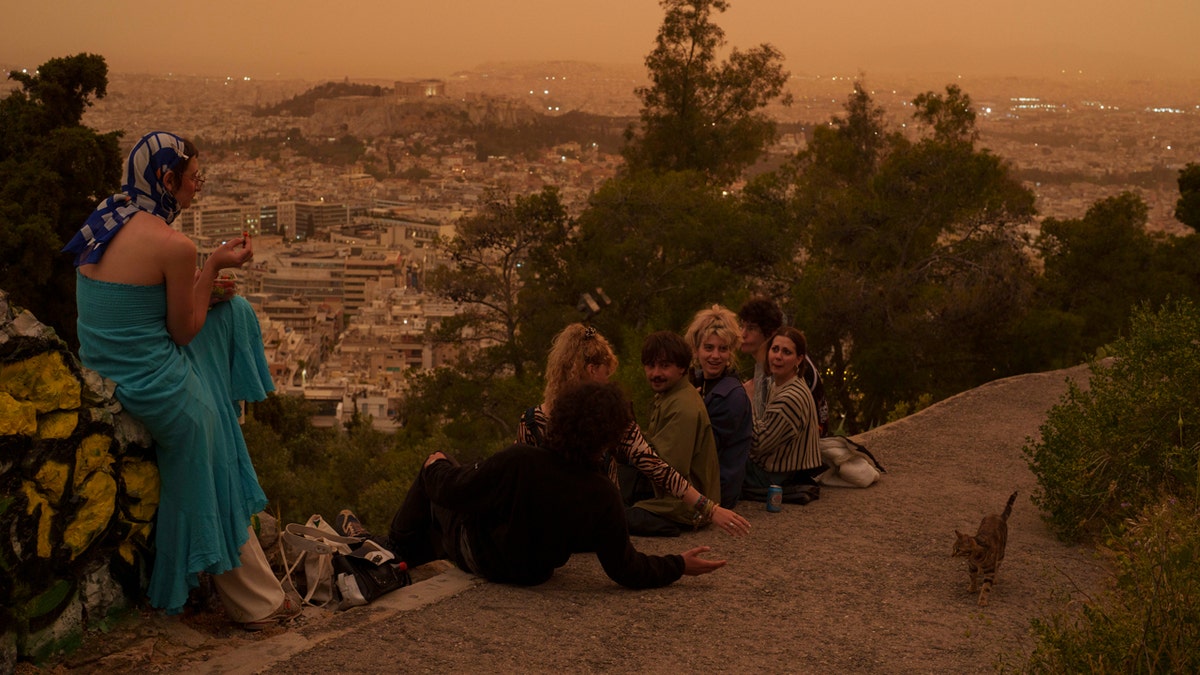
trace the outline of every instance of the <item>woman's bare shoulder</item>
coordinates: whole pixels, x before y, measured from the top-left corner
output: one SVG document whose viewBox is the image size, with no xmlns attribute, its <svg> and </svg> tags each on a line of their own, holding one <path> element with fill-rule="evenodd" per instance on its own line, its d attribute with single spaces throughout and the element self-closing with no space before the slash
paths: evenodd
<svg viewBox="0 0 1200 675">
<path fill-rule="evenodd" d="M 146 250 L 153 255 L 160 255 L 165 252 L 169 254 L 177 254 L 180 249 L 195 252 L 196 247 L 193 241 L 186 235 L 170 226 L 162 219 L 152 214 L 146 213 L 139 213 L 130 220 L 126 227 L 130 230 L 124 243 L 131 248 Z"/>
<path fill-rule="evenodd" d="M 172 228 L 163 219 L 148 213 L 139 213 L 130 218 L 107 246 L 107 250 L 97 264 L 81 268 L 81 273 L 92 278 L 108 281 L 147 285 L 161 283 L 168 267 L 186 262 L 189 267 L 195 267 L 196 246 L 186 235 Z"/>
</svg>

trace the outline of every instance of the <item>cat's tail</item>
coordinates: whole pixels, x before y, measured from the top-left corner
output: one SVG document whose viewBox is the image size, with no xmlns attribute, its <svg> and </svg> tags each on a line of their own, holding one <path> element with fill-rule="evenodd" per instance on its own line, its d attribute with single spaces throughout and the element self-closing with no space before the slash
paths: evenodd
<svg viewBox="0 0 1200 675">
<path fill-rule="evenodd" d="M 1001 515 L 1001 518 L 1006 522 L 1012 511 L 1012 508 L 1018 494 L 1018 492 L 1014 491 L 1007 501 L 1006 506 Z"/>
</svg>

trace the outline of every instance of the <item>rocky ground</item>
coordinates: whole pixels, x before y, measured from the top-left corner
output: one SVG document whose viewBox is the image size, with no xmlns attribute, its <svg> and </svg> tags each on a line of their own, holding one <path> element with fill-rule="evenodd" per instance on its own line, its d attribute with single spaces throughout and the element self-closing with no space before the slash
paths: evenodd
<svg viewBox="0 0 1200 675">
<path fill-rule="evenodd" d="M 1087 379 L 1086 367 L 999 380 L 944 401 L 922 412 L 856 437 L 873 451 L 889 472 L 870 490 L 825 488 L 820 500 L 806 506 L 786 505 L 781 513 L 767 513 L 759 503 L 738 506 L 754 527 L 749 537 L 735 539 L 715 531 L 689 533 L 674 539 L 637 539 L 639 550 L 665 554 L 704 544 L 730 563 L 722 570 L 657 590 L 629 591 L 609 581 L 592 555 L 578 555 L 542 587 L 519 588 L 483 583 L 442 567 L 422 571 L 426 601 L 407 600 L 398 592 L 374 605 L 334 615 L 310 608 L 295 627 L 249 636 L 209 613 L 177 619 L 148 614 L 95 639 L 62 663 L 45 666 L 43 672 L 267 672 L 271 673 L 525 671 L 623 671 L 967 673 L 1019 667 L 1032 645 L 1029 621 L 1100 587 L 1107 571 L 1088 548 L 1063 545 L 1046 529 L 1030 499 L 1037 487 L 1020 451 L 1027 439 L 1036 436 L 1048 408 L 1066 391 L 1066 378 Z M 955 529 L 974 530 L 983 514 L 999 511 L 1013 490 L 1020 492 L 1009 525 L 1008 551 L 988 607 L 979 607 L 969 591 L 964 560 L 949 557 Z"/>
</svg>

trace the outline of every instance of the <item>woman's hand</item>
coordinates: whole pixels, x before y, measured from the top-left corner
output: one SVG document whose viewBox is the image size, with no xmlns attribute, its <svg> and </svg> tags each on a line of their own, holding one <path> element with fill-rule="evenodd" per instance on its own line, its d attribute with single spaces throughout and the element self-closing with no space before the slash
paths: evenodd
<svg viewBox="0 0 1200 675">
<path fill-rule="evenodd" d="M 220 302 L 227 301 L 236 295 L 236 282 L 234 278 L 222 277 L 214 280 L 209 304 L 210 308 Z"/>
<path fill-rule="evenodd" d="M 711 560 L 700 558 L 699 555 L 710 551 L 710 547 L 706 546 L 701 546 L 688 550 L 681 554 L 684 560 L 685 567 L 683 574 L 690 576 L 697 576 L 710 573 L 726 565 L 726 560 Z"/>
<path fill-rule="evenodd" d="M 741 536 L 749 533 L 751 528 L 750 523 L 745 518 L 731 510 L 716 505 L 713 511 L 712 522 L 729 534 L 733 536 Z"/>
<path fill-rule="evenodd" d="M 423 467 L 427 467 L 433 463 L 439 460 L 445 459 L 449 459 L 442 451 L 436 451 L 438 452 L 431 453 L 424 462 Z"/>
<path fill-rule="evenodd" d="M 239 267 L 253 259 L 253 248 L 249 238 L 238 237 L 227 241 L 216 248 L 210 256 L 210 260 L 216 270 Z"/>
</svg>

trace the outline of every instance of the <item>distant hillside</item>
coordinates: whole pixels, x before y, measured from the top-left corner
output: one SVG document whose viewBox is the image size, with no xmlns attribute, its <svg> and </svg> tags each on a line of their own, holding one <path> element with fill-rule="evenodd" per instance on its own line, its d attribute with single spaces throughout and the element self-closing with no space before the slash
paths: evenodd
<svg viewBox="0 0 1200 675">
<path fill-rule="evenodd" d="M 309 117 L 315 113 L 317 101 L 349 96 L 384 96 L 385 90 L 382 86 L 343 82 L 326 82 L 318 85 L 285 101 L 269 106 L 257 107 L 253 113 L 255 117 L 280 116 Z"/>
<path fill-rule="evenodd" d="M 437 97 L 408 100 L 386 95 L 379 96 L 348 95 L 313 98 L 313 112 L 297 121 L 296 127 L 307 138 L 340 138 L 347 135 L 364 140 L 421 133 L 427 146 L 452 143 L 463 138 L 474 140 L 480 157 L 534 153 L 564 144 L 577 143 L 583 148 L 593 148 L 606 153 L 617 153 L 623 144 L 623 131 L 635 119 L 624 117 L 613 117 L 576 111 L 553 115 L 544 113 L 525 102 L 506 97 L 474 94 L 464 98 Z"/>
</svg>

